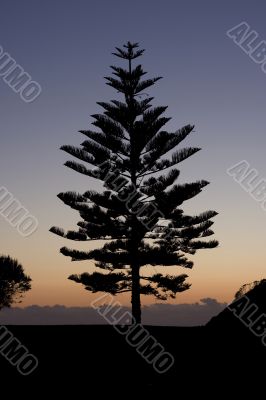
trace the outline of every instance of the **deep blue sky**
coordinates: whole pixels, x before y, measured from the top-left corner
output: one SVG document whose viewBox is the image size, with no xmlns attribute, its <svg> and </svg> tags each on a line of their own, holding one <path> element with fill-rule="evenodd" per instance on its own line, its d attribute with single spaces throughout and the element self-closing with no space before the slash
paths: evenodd
<svg viewBox="0 0 266 400">
<path fill-rule="evenodd" d="M 209 296 L 228 301 L 242 283 L 262 277 L 265 270 L 266 213 L 226 173 L 227 168 L 245 158 L 259 172 L 262 178 L 266 177 L 265 137 L 266 121 L 266 76 L 252 60 L 226 36 L 226 31 L 244 20 L 260 34 L 261 40 L 266 40 L 265 12 L 266 4 L 262 1 L 139 1 L 103 1 L 1 0 L 0 44 L 42 87 L 42 94 L 34 103 L 26 104 L 0 78 L 1 117 L 0 121 L 1 143 L 0 169 L 1 175 L 0 185 L 6 186 L 39 220 L 39 229 L 32 237 L 24 239 L 2 219 L 0 220 L 1 245 L 1 252 L 19 258 L 35 280 L 35 286 L 27 301 L 43 304 L 85 304 L 87 294 L 65 279 L 69 273 L 85 271 L 85 266 L 74 265 L 57 253 L 60 246 L 70 244 L 49 234 L 48 229 L 52 224 L 72 229 L 77 215 L 57 200 L 56 193 L 66 190 L 85 190 L 91 185 L 86 178 L 75 173 L 62 166 L 67 157 L 57 149 L 63 144 L 79 145 L 82 139 L 76 132 L 89 127 L 90 115 L 100 110 L 95 101 L 108 101 L 118 95 L 104 83 L 103 77 L 109 74 L 109 65 L 120 62 L 110 54 L 117 47 L 129 40 L 138 42 L 147 50 L 141 61 L 150 76 L 162 75 L 164 79 L 148 92 L 155 97 L 155 104 L 168 105 L 167 115 L 174 117 L 168 125 L 169 130 L 178 128 L 187 123 L 196 124 L 196 133 L 185 143 L 204 148 L 181 166 L 182 179 L 188 180 L 205 178 L 212 183 L 203 194 L 191 201 L 192 212 L 214 209 L 220 212 L 215 225 L 216 236 L 221 242 L 220 248 L 198 256 L 194 270 L 189 273 L 193 288 L 178 299 L 198 300 Z M 55 288 L 50 297 L 45 297 L 51 285 Z"/>
</svg>

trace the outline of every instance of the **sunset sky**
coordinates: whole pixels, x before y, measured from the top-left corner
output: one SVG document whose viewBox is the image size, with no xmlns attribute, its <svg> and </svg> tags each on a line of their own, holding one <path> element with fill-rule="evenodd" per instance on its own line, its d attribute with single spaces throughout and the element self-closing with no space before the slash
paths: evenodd
<svg viewBox="0 0 266 400">
<path fill-rule="evenodd" d="M 213 228 L 220 245 L 217 249 L 200 251 L 192 258 L 195 263 L 193 270 L 185 270 L 180 267 L 166 269 L 172 273 L 188 273 L 192 288 L 178 296 L 172 303 L 193 303 L 207 297 L 214 298 L 221 302 L 230 302 L 240 285 L 266 277 L 266 211 L 225 171 L 242 160 L 246 160 L 258 173 L 258 179 L 266 179 L 266 74 L 225 32 L 244 21 L 258 34 L 261 41 L 266 40 L 265 14 L 266 5 L 263 1 L 166 0 L 162 2 L 127 0 L 99 1 L 1 0 L 0 46 L 43 88 L 40 95 L 33 103 L 26 103 L 0 78 L 0 95 L 1 107 L 0 130 L 1 134 L 0 185 L 6 187 L 39 222 L 37 231 L 27 238 L 23 237 L 0 215 L 1 253 L 18 259 L 33 280 L 32 289 L 25 297 L 21 305 L 46 305 L 89 306 L 93 296 L 84 290 L 82 286 L 66 279 L 70 274 L 89 271 L 90 262 L 73 262 L 59 253 L 60 247 L 67 246 L 79 249 L 89 249 L 96 244 L 72 242 L 49 233 L 49 228 L 54 225 L 73 230 L 78 219 L 78 213 L 66 206 L 56 197 L 59 192 L 72 190 L 83 192 L 95 186 L 95 181 L 62 166 L 69 157 L 58 148 L 64 144 L 79 145 L 83 139 L 78 130 L 89 129 L 93 114 L 101 110 L 96 102 L 118 98 L 117 92 L 105 85 L 103 77 L 110 74 L 109 66 L 120 62 L 110 53 L 127 41 L 138 42 L 146 51 L 140 61 L 150 77 L 161 76 L 165 77 L 148 91 L 155 99 L 153 105 L 168 105 L 167 115 L 173 118 L 165 128 L 171 132 L 189 123 L 195 125 L 195 131 L 184 144 L 203 148 L 200 152 L 180 164 L 181 182 L 205 179 L 211 182 L 200 195 L 189 201 L 183 207 L 186 212 L 194 214 L 210 209 L 218 212 Z M 117 298 L 125 305 L 129 304 L 129 296 L 123 295 Z M 144 304 L 155 303 L 152 297 L 142 298 Z"/>
</svg>

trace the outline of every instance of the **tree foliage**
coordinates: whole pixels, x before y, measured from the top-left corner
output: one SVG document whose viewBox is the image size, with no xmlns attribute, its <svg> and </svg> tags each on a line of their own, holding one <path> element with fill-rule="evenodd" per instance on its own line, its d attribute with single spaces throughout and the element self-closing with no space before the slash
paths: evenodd
<svg viewBox="0 0 266 400">
<path fill-rule="evenodd" d="M 57 196 L 67 205 L 80 213 L 81 220 L 77 223 L 79 229 L 66 231 L 57 227 L 51 227 L 51 232 L 74 241 L 105 241 L 103 247 L 88 251 L 81 251 L 63 247 L 60 252 L 74 261 L 85 260 L 94 260 L 97 270 L 79 275 L 72 275 L 68 278 L 84 285 L 87 290 L 94 292 L 102 291 L 114 294 L 126 292 L 132 292 L 133 315 L 140 320 L 140 304 L 139 295 L 153 295 L 163 301 L 189 288 L 186 273 L 176 276 L 157 272 L 153 274 L 142 274 L 142 267 L 150 265 L 160 267 L 170 266 L 192 268 L 193 262 L 185 256 L 195 254 L 198 249 L 209 249 L 218 246 L 217 240 L 205 241 L 213 232 L 211 219 L 218 214 L 214 211 L 207 211 L 195 216 L 185 215 L 180 207 L 183 203 L 199 194 L 209 182 L 202 180 L 183 184 L 177 183 L 180 173 L 178 167 L 180 163 L 199 151 L 198 147 L 179 147 L 189 134 L 194 132 L 194 126 L 189 124 L 171 133 L 163 129 L 170 119 L 164 115 L 167 107 L 163 106 L 153 107 L 151 103 L 153 99 L 144 92 L 162 77 L 144 79 L 145 72 L 140 64 L 133 67 L 132 62 L 143 54 L 144 50 L 139 50 L 138 44 L 129 42 L 121 48 L 116 48 L 115 56 L 127 62 L 127 68 L 111 66 L 113 76 L 105 78 L 107 82 L 120 95 L 122 99 L 96 103 L 102 108 L 103 112 L 92 115 L 94 130 L 81 130 L 80 133 L 86 138 L 79 147 L 65 145 L 60 148 L 79 161 L 66 161 L 65 166 L 91 178 L 91 187 L 83 193 L 69 192 L 61 193 Z M 102 181 L 104 191 L 100 192 L 93 189 L 93 179 Z"/>
<path fill-rule="evenodd" d="M 10 307 L 14 303 L 20 301 L 24 293 L 31 289 L 31 278 L 24 273 L 23 267 L 19 264 L 17 260 L 13 259 L 9 256 L 0 256 L 0 309 L 4 307 Z"/>
</svg>

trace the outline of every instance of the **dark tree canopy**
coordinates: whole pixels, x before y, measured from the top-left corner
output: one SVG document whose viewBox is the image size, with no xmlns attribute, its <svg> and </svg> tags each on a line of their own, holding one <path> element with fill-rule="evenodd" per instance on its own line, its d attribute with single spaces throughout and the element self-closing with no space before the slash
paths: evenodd
<svg viewBox="0 0 266 400">
<path fill-rule="evenodd" d="M 68 278 L 84 285 L 87 290 L 94 292 L 102 291 L 114 294 L 131 291 L 133 316 L 140 322 L 140 294 L 151 295 L 163 300 L 189 288 L 189 284 L 185 282 L 187 274 L 176 275 L 163 274 L 163 267 L 170 266 L 192 268 L 193 262 L 187 258 L 185 254 L 194 254 L 199 249 L 215 248 L 218 244 L 217 240 L 206 241 L 205 238 L 213 234 L 211 218 L 218 214 L 214 211 L 207 211 L 195 216 L 185 215 L 179 207 L 186 201 L 199 194 L 208 183 L 204 180 L 184 184 L 176 183 L 180 174 L 178 164 L 199 151 L 197 147 L 176 148 L 194 129 L 194 125 L 187 125 L 176 131 L 170 133 L 162 128 L 171 118 L 164 116 L 167 106 L 152 107 L 151 103 L 153 99 L 146 94 L 146 90 L 161 78 L 143 79 L 145 73 L 140 65 L 133 66 L 133 61 L 142 55 L 144 50 L 138 50 L 138 44 L 129 42 L 121 48 L 116 48 L 114 55 L 127 62 L 127 68 L 112 66 L 113 76 L 105 78 L 107 82 L 123 98 L 97 103 L 103 109 L 103 113 L 94 114 L 92 125 L 98 130 L 81 130 L 80 133 L 86 138 L 79 147 L 65 145 L 60 148 L 80 161 L 66 161 L 66 166 L 91 178 L 91 187 L 83 193 L 69 192 L 61 193 L 57 196 L 67 205 L 79 212 L 81 218 L 76 231 L 66 231 L 57 227 L 52 227 L 51 232 L 74 241 L 105 240 L 102 248 L 89 251 L 80 251 L 63 247 L 60 252 L 74 261 L 83 260 L 94 260 L 97 269 L 91 273 L 86 272 L 80 275 L 72 275 Z M 160 271 L 152 275 L 140 273 L 141 268 L 149 265 L 160 267 Z M 103 181 L 104 189 L 101 193 L 93 189 L 95 179 Z"/>
<path fill-rule="evenodd" d="M 245 284 L 241 286 L 239 290 L 236 292 L 235 297 L 236 300 L 240 298 L 245 295 L 256 287 L 260 285 L 265 285 L 266 281 L 266 279 L 261 279 L 263 280 L 257 280 L 250 283 Z"/>
<path fill-rule="evenodd" d="M 24 273 L 23 267 L 19 264 L 17 260 L 13 259 L 9 256 L 0 256 L 0 309 L 4 307 L 10 307 L 14 302 L 19 302 L 23 296 L 25 292 L 31 289 L 31 278 Z"/>
</svg>

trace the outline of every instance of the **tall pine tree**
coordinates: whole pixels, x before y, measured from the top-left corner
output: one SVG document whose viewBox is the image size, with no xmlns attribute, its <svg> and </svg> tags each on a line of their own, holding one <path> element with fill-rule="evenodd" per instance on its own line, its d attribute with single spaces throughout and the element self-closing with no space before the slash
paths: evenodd
<svg viewBox="0 0 266 400">
<path fill-rule="evenodd" d="M 138 44 L 129 42 L 121 48 L 116 48 L 114 55 L 126 61 L 126 69 L 111 65 L 114 77 L 106 77 L 107 84 L 122 95 L 123 101 L 97 102 L 104 110 L 102 114 L 93 114 L 95 130 L 84 130 L 80 131 L 87 139 L 78 147 L 66 145 L 60 148 L 90 166 L 74 161 L 68 161 L 64 164 L 73 170 L 103 182 L 102 193 L 91 189 L 82 194 L 71 192 L 60 193 L 58 197 L 67 205 L 79 212 L 81 218 L 77 231 L 66 231 L 57 227 L 51 227 L 51 232 L 72 240 L 85 241 L 100 240 L 105 242 L 102 248 L 86 252 L 74 250 L 64 247 L 60 250 L 63 255 L 71 257 L 73 261 L 84 260 L 94 260 L 96 269 L 91 273 L 84 273 L 80 275 L 71 275 L 69 279 L 82 284 L 91 292 L 107 292 L 113 294 L 131 292 L 132 312 L 135 321 L 141 322 L 141 306 L 140 295 L 152 295 L 165 301 L 169 296 L 174 298 L 177 292 L 187 290 L 190 286 L 186 281 L 187 275 L 183 274 L 176 276 L 161 273 L 147 274 L 139 273 L 143 266 L 160 266 L 160 271 L 165 266 L 180 266 L 191 269 L 194 263 L 188 260 L 185 255 L 194 253 L 199 249 L 216 247 L 219 243 L 215 240 L 207 241 L 201 239 L 214 234 L 210 228 L 213 223 L 210 219 L 216 215 L 216 211 L 208 211 L 196 216 L 185 215 L 179 207 L 183 202 L 196 196 L 209 183 L 204 180 L 183 184 L 175 184 L 180 172 L 176 167 L 179 163 L 199 151 L 197 147 L 176 148 L 193 130 L 193 125 L 187 125 L 173 133 L 161 129 L 171 119 L 163 116 L 167 107 L 151 107 L 152 97 L 148 97 L 144 91 L 161 78 L 143 79 L 145 73 L 141 65 L 133 66 L 132 61 L 142 55 L 144 50 L 138 50 Z"/>
</svg>

